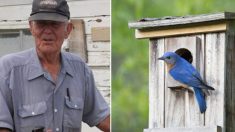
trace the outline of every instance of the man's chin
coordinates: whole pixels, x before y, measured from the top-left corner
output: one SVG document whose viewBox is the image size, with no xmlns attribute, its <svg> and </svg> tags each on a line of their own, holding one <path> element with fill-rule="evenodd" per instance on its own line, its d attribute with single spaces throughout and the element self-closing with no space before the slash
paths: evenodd
<svg viewBox="0 0 235 132">
<path fill-rule="evenodd" d="M 49 46 L 44 46 L 40 48 L 39 47 L 38 51 L 44 54 L 49 54 L 58 52 L 57 48 L 56 50 L 55 47 Z M 60 51 L 60 50 L 59 49 L 59 51 Z"/>
</svg>

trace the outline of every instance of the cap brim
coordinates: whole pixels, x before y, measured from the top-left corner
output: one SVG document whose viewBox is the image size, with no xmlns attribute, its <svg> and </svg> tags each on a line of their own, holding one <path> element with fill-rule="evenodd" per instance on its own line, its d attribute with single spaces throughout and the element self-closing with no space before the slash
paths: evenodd
<svg viewBox="0 0 235 132">
<path fill-rule="evenodd" d="M 55 21 L 64 22 L 68 21 L 68 18 L 65 16 L 57 13 L 45 12 L 39 12 L 41 13 L 37 13 L 29 17 L 29 21 L 36 20 L 48 20 Z"/>
</svg>

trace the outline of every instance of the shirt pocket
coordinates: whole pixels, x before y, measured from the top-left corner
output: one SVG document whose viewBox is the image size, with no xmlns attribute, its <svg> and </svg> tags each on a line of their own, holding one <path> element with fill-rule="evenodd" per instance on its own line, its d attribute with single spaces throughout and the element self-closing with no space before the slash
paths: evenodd
<svg viewBox="0 0 235 132">
<path fill-rule="evenodd" d="M 82 118 L 83 112 L 83 106 L 84 104 L 82 99 L 80 98 L 73 98 L 69 99 L 66 95 L 65 100 L 64 117 L 63 121 L 63 125 L 64 129 L 68 129 L 67 130 L 70 128 L 74 130 L 80 131 Z"/>
<path fill-rule="evenodd" d="M 18 109 L 18 113 L 20 120 L 19 118 L 21 128 L 25 128 L 25 129 L 29 128 L 29 129 L 33 128 L 32 129 L 40 127 L 44 127 L 45 125 L 45 115 L 44 113 L 46 112 L 47 108 L 46 102 L 42 101 L 44 102 L 40 102 L 32 104 L 24 105 L 20 108 Z"/>
</svg>

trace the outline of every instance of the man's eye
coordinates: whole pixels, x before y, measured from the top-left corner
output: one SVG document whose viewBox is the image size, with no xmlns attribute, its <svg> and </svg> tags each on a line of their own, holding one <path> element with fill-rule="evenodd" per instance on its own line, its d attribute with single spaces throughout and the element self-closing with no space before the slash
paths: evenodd
<svg viewBox="0 0 235 132">
<path fill-rule="evenodd" d="M 50 24 L 54 25 L 59 26 L 63 24 L 62 22 L 53 22 Z"/>
<path fill-rule="evenodd" d="M 45 22 L 41 21 L 35 21 L 35 23 L 37 26 L 41 26 L 45 25 Z"/>
</svg>

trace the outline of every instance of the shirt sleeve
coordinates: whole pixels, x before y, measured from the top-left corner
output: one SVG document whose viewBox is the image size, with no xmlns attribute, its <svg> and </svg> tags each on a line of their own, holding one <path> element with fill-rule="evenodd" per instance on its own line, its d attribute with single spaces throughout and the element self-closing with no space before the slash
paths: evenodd
<svg viewBox="0 0 235 132">
<path fill-rule="evenodd" d="M 94 78 L 92 73 L 90 69 L 88 69 L 86 75 L 86 90 L 84 106 L 83 121 L 87 123 L 89 126 L 93 126 L 97 125 L 102 121 L 110 114 L 110 110 L 108 105 L 101 94 L 100 93 L 97 89 L 95 85 Z"/>
<path fill-rule="evenodd" d="M 0 127 L 12 129 L 10 130 L 13 130 L 13 123 L 12 114 L 11 114 L 13 110 L 10 109 L 12 109 L 11 105 L 12 107 L 11 98 L 11 91 L 8 86 L 10 85 L 7 85 L 7 79 L 4 79 L 4 78 L 0 76 L 0 107 L 1 105 L 0 112 Z"/>
</svg>

